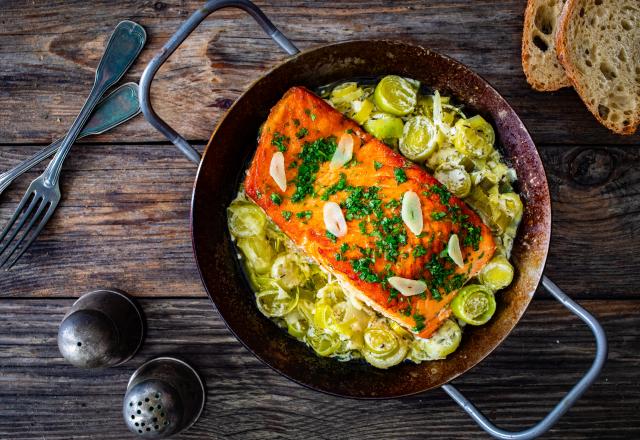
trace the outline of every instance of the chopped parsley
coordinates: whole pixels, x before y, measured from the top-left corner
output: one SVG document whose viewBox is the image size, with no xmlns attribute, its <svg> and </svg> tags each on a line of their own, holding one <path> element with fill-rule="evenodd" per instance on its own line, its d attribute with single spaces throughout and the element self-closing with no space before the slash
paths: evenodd
<svg viewBox="0 0 640 440">
<path fill-rule="evenodd" d="M 315 121 L 316 117 L 317 116 L 313 113 L 312 113 L 310 109 L 305 109 L 305 115 L 306 113 L 308 117 L 309 116 L 312 121 Z"/>
<path fill-rule="evenodd" d="M 477 251 L 479 248 L 479 243 L 481 239 L 481 229 L 475 226 L 470 223 L 464 223 L 463 226 L 466 232 L 462 243 L 466 246 L 472 246 L 473 249 Z"/>
<path fill-rule="evenodd" d="M 452 222 L 458 224 L 456 223 L 461 223 L 468 219 L 469 216 L 465 214 L 461 214 L 461 208 L 458 206 L 454 205 L 450 205 L 448 208 L 451 218 Z"/>
<path fill-rule="evenodd" d="M 287 150 L 287 143 L 289 142 L 289 138 L 278 132 L 275 132 L 272 139 L 271 144 L 275 146 L 278 150 L 282 152 L 286 152 Z"/>
<path fill-rule="evenodd" d="M 433 298 L 438 301 L 442 299 L 441 289 L 446 293 L 459 289 L 465 283 L 465 275 L 461 274 L 454 274 L 454 269 L 452 266 L 452 261 L 445 250 L 438 255 L 433 255 L 430 261 L 424 267 L 431 273 L 431 279 L 427 280 L 428 286 Z"/>
<path fill-rule="evenodd" d="M 385 217 L 380 221 L 378 223 L 380 233 L 379 238 L 376 242 L 376 246 L 380 249 L 387 261 L 396 262 L 399 256 L 400 256 L 399 247 L 407 243 L 407 236 L 403 226 L 403 222 L 400 216 L 395 215 L 391 217 Z"/>
<path fill-rule="evenodd" d="M 296 213 L 296 217 L 300 219 L 304 219 L 309 220 L 312 216 L 312 211 L 310 210 L 307 210 L 303 211 Z"/>
<path fill-rule="evenodd" d="M 427 254 L 427 250 L 426 249 L 422 244 L 419 244 L 415 246 L 412 253 L 413 255 L 413 257 L 417 258 L 423 256 Z"/>
<path fill-rule="evenodd" d="M 292 120 L 294 121 L 293 122 L 296 127 L 298 127 L 300 124 L 300 120 L 296 118 Z"/>
<path fill-rule="evenodd" d="M 296 132 L 296 136 L 298 139 L 302 139 L 303 138 L 308 134 L 308 130 L 306 128 L 302 127 Z"/>
<path fill-rule="evenodd" d="M 422 315 L 418 314 L 414 314 L 413 316 L 414 322 L 415 320 L 415 325 L 412 330 L 415 332 L 419 332 L 425 328 L 425 317 Z"/>
<path fill-rule="evenodd" d="M 340 176 L 338 182 L 333 185 L 326 190 L 321 197 L 322 200 L 325 201 L 329 199 L 329 196 L 334 194 L 347 188 L 347 184 L 346 179 L 346 174 L 340 172 Z"/>
<path fill-rule="evenodd" d="M 395 168 L 394 170 L 394 174 L 396 181 L 400 184 L 405 182 L 408 180 L 405 172 L 404 169 L 400 168 Z"/>
<path fill-rule="evenodd" d="M 431 217 L 434 221 L 438 221 L 443 219 L 448 214 L 445 212 L 439 211 L 441 212 L 433 212 L 431 213 Z"/>
<path fill-rule="evenodd" d="M 434 193 L 438 195 L 442 204 L 448 206 L 449 206 L 449 202 L 451 197 L 451 193 L 448 190 L 444 185 L 433 185 L 431 188 L 431 193 Z"/>
<path fill-rule="evenodd" d="M 375 161 L 374 162 L 374 169 L 376 170 L 380 170 L 378 169 L 382 168 L 383 164 L 381 162 Z"/>
<path fill-rule="evenodd" d="M 282 211 L 281 214 L 283 218 L 287 221 L 289 221 L 292 215 L 292 212 L 290 211 Z"/>
<path fill-rule="evenodd" d="M 301 201 L 308 195 L 314 195 L 314 190 L 313 185 L 316 179 L 316 175 L 319 170 L 321 164 L 331 159 L 337 147 L 335 137 L 330 137 L 326 138 L 320 138 L 313 142 L 307 142 L 303 145 L 302 150 L 297 157 L 303 162 L 299 165 L 297 175 L 294 180 L 297 188 L 291 198 L 292 202 L 296 203 Z"/>
<path fill-rule="evenodd" d="M 369 187 L 349 187 L 350 192 L 343 204 L 346 209 L 346 220 L 360 219 L 372 214 L 375 214 L 379 219 L 384 215 L 381 206 L 382 202 L 378 195 L 380 188 L 376 186 Z"/>
<path fill-rule="evenodd" d="M 278 194 L 274 193 L 272 193 L 270 197 L 273 203 L 277 204 L 275 205 L 279 205 L 282 203 L 282 199 Z"/>
<path fill-rule="evenodd" d="M 347 243 L 343 243 L 340 248 L 340 252 L 345 253 L 348 249 L 349 251 L 349 245 Z"/>
<path fill-rule="evenodd" d="M 348 128 L 345 132 L 348 134 L 352 134 L 353 132 L 353 130 L 349 128 L 349 130 Z"/>
<path fill-rule="evenodd" d="M 380 282 L 378 275 L 373 272 L 370 266 L 374 263 L 373 259 L 369 257 L 363 257 L 363 258 L 351 260 L 351 264 L 354 271 L 358 275 L 360 279 L 367 282 L 372 283 Z"/>
<path fill-rule="evenodd" d="M 328 238 L 335 243 L 337 239 L 337 238 L 334 234 L 329 231 L 326 231 L 326 237 Z"/>
<path fill-rule="evenodd" d="M 390 199 L 385 205 L 386 208 L 396 208 L 400 206 L 401 204 L 400 200 L 398 199 Z"/>
</svg>

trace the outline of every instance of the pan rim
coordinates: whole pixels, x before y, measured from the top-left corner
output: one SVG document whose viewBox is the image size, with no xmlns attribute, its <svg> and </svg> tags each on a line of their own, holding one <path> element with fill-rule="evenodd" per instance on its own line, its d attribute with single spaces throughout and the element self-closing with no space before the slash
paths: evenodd
<svg viewBox="0 0 640 440">
<path fill-rule="evenodd" d="M 314 47 L 303 51 L 278 63 L 257 78 L 249 85 L 224 114 L 214 129 L 204 150 L 196 175 L 193 186 L 190 210 L 190 227 L 194 257 L 200 278 L 207 295 L 215 308 L 219 310 L 213 296 L 209 290 L 198 255 L 198 244 L 195 236 L 194 217 L 196 193 L 205 158 L 219 130 L 244 98 L 259 82 L 277 70 L 317 51 L 323 51 L 342 46 L 354 44 L 382 44 L 415 48 L 459 66 L 468 73 L 479 78 L 486 88 L 493 94 L 501 100 L 503 105 L 516 117 L 521 126 L 520 131 L 526 135 L 541 166 L 541 184 L 546 191 L 545 227 L 542 232 L 544 245 L 541 249 L 541 261 L 533 271 L 528 273 L 529 277 L 535 279 L 535 283 L 528 295 L 525 306 L 521 307 L 517 316 L 513 316 L 513 325 L 497 339 L 479 356 L 475 358 L 473 364 L 447 375 L 446 380 L 438 381 L 434 384 L 426 388 L 412 390 L 407 392 L 389 393 L 384 395 L 368 396 L 345 394 L 313 385 L 296 378 L 281 370 L 247 344 L 234 330 L 222 313 L 218 312 L 225 325 L 238 341 L 254 356 L 274 371 L 290 380 L 311 390 L 338 397 L 360 400 L 382 400 L 417 395 L 439 387 L 452 381 L 473 369 L 498 348 L 513 331 L 528 308 L 540 283 L 547 259 L 551 237 L 551 228 L 552 216 L 548 182 L 544 168 L 537 149 L 526 126 L 517 113 L 509 103 L 485 78 L 463 63 L 449 56 L 419 44 L 390 39 L 352 39 Z"/>
</svg>

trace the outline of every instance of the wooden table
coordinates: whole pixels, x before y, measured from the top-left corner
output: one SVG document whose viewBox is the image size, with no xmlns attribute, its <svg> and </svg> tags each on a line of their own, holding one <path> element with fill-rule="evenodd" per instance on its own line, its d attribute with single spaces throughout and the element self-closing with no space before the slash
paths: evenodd
<svg viewBox="0 0 640 440">
<path fill-rule="evenodd" d="M 201 420 L 181 438 L 262 438 L 403 439 L 487 437 L 440 389 L 414 397 L 379 402 L 346 400 L 309 391 L 279 376 L 250 355 L 227 330 L 202 289 L 192 255 L 189 231 L 189 203 L 195 168 L 140 117 L 113 132 L 78 143 L 65 165 L 62 180 L 63 201 L 41 237 L 12 272 L 0 273 L 0 438 L 67 439 L 71 438 L 116 439 L 129 438 L 119 410 L 129 374 L 144 361 L 159 354 L 179 354 L 199 368 L 208 385 L 207 405 Z M 551 438 L 640 438 L 640 136 L 619 137 L 609 133 L 592 118 L 571 88 L 554 93 L 536 93 L 527 86 L 520 65 L 520 39 L 525 1 L 369 1 L 354 2 L 290 1 L 259 2 L 275 23 L 303 50 L 334 41 L 363 38 L 394 38 L 426 45 L 464 62 L 491 82 L 518 111 L 536 141 L 546 169 L 553 201 L 553 235 L 546 273 L 601 320 L 610 338 L 610 357 L 599 380 L 546 437 Z M 150 42 L 127 78 L 137 80 L 148 60 L 198 5 L 199 1 L 45 1 L 0 1 L 0 170 L 9 168 L 65 132 L 89 91 L 97 61 L 111 29 L 122 19 L 134 19 L 146 28 Z M 594 352 L 589 330 L 557 303 L 540 292 L 508 341 L 478 367 L 454 382 L 493 419 L 506 428 L 523 428 L 540 419 L 587 370 Z M 252 81 L 286 57 L 241 11 L 225 10 L 208 19 L 160 71 L 151 93 L 162 116 L 201 147 L 228 107 Z M 59 321 L 78 295 L 101 286 L 118 287 L 139 298 L 148 318 L 148 334 L 142 351 L 126 365 L 102 371 L 84 371 L 71 367 L 60 357 L 55 340 Z M 43 170 L 42 165 L 17 182 L 0 200 L 0 220 L 4 225 L 30 181 Z"/>
</svg>

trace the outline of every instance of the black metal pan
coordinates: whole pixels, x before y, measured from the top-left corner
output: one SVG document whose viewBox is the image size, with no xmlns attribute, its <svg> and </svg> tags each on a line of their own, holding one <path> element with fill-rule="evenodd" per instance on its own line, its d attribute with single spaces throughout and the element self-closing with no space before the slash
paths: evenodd
<svg viewBox="0 0 640 440">
<path fill-rule="evenodd" d="M 551 212 L 549 191 L 544 170 L 534 143 L 518 116 L 498 92 L 479 76 L 457 61 L 426 48 L 398 41 L 349 41 L 323 46 L 300 53 L 253 3 L 247 0 L 211 0 L 192 15 L 147 66 L 140 83 L 141 108 L 148 121 L 199 166 L 194 186 L 191 210 L 191 227 L 194 253 L 205 289 L 232 333 L 258 358 L 281 374 L 309 388 L 339 396 L 358 398 L 388 398 L 420 393 L 440 386 L 484 429 L 496 438 L 513 439 L 534 438 L 546 431 L 564 414 L 597 377 L 606 359 L 607 345 L 603 329 L 592 316 L 569 298 L 543 274 L 550 238 Z M 317 356 L 304 345 L 291 338 L 257 310 L 253 293 L 243 277 L 227 228 L 226 208 L 235 196 L 246 166 L 255 151 L 257 131 L 272 107 L 290 87 L 303 85 L 310 89 L 342 79 L 377 76 L 395 74 L 413 78 L 454 98 L 493 123 L 501 149 L 516 169 L 525 206 L 524 215 L 513 250 L 513 261 L 517 274 L 511 286 L 499 295 L 498 308 L 492 320 L 484 326 L 466 329 L 459 349 L 445 360 L 425 362 L 418 365 L 404 363 L 387 370 L 380 370 L 364 363 L 342 362 Z M 492 352 L 510 333 L 526 310 L 540 282 L 559 301 L 588 325 L 596 338 L 596 356 L 589 371 L 541 422 L 522 432 L 509 432 L 492 425 L 449 381 L 466 372 Z M 291 56 L 252 84 L 230 109 L 213 133 L 202 157 L 174 130 L 155 113 L 150 102 L 150 85 L 157 70 L 190 33 L 212 12 L 223 7 L 237 7 L 249 13 L 275 42 Z"/>
</svg>

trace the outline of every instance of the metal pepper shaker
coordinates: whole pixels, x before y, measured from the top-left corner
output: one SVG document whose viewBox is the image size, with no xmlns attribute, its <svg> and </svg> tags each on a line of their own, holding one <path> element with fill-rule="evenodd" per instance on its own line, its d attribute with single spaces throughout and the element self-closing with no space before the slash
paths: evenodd
<svg viewBox="0 0 640 440">
<path fill-rule="evenodd" d="M 113 289 L 100 289 L 83 295 L 75 302 L 63 319 L 58 332 L 58 346 L 63 357 L 73 365 L 82 368 L 100 368 L 109 367 L 121 364 L 132 358 L 141 346 L 144 335 L 144 324 L 142 312 L 137 305 L 128 295 L 121 291 Z"/>
<path fill-rule="evenodd" d="M 160 357 L 146 362 L 134 372 L 129 381 L 123 403 L 123 417 L 128 428 L 134 433 L 147 438 L 166 438 L 184 431 L 191 427 L 198 419 L 204 407 L 205 399 L 205 391 L 204 384 L 195 370 L 187 363 L 179 359 L 171 357 Z"/>
</svg>

